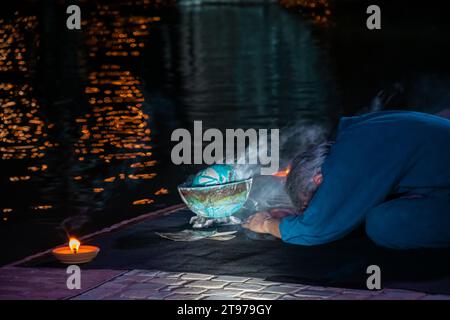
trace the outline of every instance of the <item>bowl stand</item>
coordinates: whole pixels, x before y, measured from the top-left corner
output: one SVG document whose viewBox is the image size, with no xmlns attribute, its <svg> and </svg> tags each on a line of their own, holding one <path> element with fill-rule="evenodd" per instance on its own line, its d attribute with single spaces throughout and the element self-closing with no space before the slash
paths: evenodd
<svg viewBox="0 0 450 320">
<path fill-rule="evenodd" d="M 194 229 L 208 228 L 214 226 L 236 225 L 241 224 L 242 221 L 239 218 L 232 216 L 221 218 L 210 218 L 197 215 L 191 218 L 189 223 L 191 224 Z"/>
</svg>

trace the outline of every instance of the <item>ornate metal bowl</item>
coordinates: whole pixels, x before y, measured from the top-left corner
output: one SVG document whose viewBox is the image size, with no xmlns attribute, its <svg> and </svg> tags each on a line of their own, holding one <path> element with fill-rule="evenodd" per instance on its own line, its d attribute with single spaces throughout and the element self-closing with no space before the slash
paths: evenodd
<svg viewBox="0 0 450 320">
<path fill-rule="evenodd" d="M 228 217 L 239 211 L 243 206 L 247 200 L 252 184 L 252 178 L 249 179 L 222 184 L 206 186 L 198 186 L 194 187 L 186 185 L 181 185 L 177 188 L 182 199 L 190 209 L 199 216 L 207 218 L 213 218 L 215 219 Z"/>
</svg>

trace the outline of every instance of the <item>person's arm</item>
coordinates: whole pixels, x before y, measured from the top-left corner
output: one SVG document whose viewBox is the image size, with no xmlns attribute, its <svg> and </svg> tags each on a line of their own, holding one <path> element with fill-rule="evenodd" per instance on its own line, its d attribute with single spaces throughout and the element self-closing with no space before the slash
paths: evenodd
<svg viewBox="0 0 450 320">
<path fill-rule="evenodd" d="M 268 233 L 276 237 L 281 239 L 281 235 L 279 229 L 280 219 L 273 217 L 270 213 L 266 212 L 258 212 L 247 219 L 242 225 L 245 228 L 258 233 Z"/>
<path fill-rule="evenodd" d="M 324 179 L 305 211 L 300 215 L 287 215 L 283 217 L 272 217 L 269 212 L 260 212 L 249 218 L 243 226 L 255 232 L 262 233 L 269 233 L 289 243 L 301 245 L 317 245 L 327 243 L 343 237 L 364 221 L 365 214 L 376 204 L 382 202 L 392 189 L 397 178 L 396 170 L 391 170 L 392 163 L 380 165 L 381 161 L 375 156 L 382 156 L 378 154 L 373 155 L 374 161 L 370 161 L 366 157 L 362 157 L 364 150 L 347 156 L 339 154 L 339 159 L 331 159 L 336 164 L 332 167 L 324 166 Z M 350 153 L 346 147 L 343 151 Z"/>
<path fill-rule="evenodd" d="M 265 233 L 268 233 L 276 237 L 277 238 L 281 239 L 281 234 L 279 229 L 280 219 L 274 218 L 269 218 L 264 221 L 264 223 L 263 227 L 265 231 Z"/>
</svg>

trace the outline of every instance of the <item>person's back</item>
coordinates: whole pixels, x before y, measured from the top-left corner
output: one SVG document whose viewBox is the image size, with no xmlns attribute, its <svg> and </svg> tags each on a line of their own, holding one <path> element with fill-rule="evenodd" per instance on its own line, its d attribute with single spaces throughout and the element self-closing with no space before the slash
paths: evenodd
<svg viewBox="0 0 450 320">
<path fill-rule="evenodd" d="M 385 246 L 400 248 L 447 246 L 450 242 L 450 120 L 422 113 L 399 111 L 388 111 L 341 119 L 335 142 L 332 146 L 322 166 L 323 181 L 303 214 L 295 217 L 285 217 L 280 224 L 280 232 L 283 240 L 292 243 L 308 245 L 320 244 L 338 239 L 366 220 L 367 233 L 376 242 Z M 431 237 L 435 232 L 446 235 Z"/>
<path fill-rule="evenodd" d="M 450 187 L 450 121 L 437 116 L 417 112 L 401 111 L 385 111 L 366 115 L 341 119 L 335 145 L 330 154 L 333 157 L 333 149 L 339 149 L 339 157 L 352 158 L 360 162 L 366 170 L 373 168 L 373 175 L 380 171 L 385 171 L 382 166 L 391 167 L 390 176 L 396 175 L 397 185 L 401 187 Z M 349 163 L 339 163 L 350 171 L 356 168 Z"/>
</svg>

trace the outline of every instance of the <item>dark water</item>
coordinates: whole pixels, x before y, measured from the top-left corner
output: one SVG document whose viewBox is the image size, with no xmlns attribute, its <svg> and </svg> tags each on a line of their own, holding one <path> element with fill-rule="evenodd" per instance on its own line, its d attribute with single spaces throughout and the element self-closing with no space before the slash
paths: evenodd
<svg viewBox="0 0 450 320">
<path fill-rule="evenodd" d="M 133 6 L 117 1 L 89 1 L 82 4 L 83 31 L 68 31 L 65 27 L 65 7 L 48 1 L 2 10 L 0 21 L 0 54 L 1 150 L 0 183 L 1 187 L 0 262 L 5 263 L 64 241 L 65 237 L 59 226 L 64 218 L 85 215 L 88 219 L 76 218 L 69 224 L 81 224 L 80 228 L 70 231 L 80 235 L 129 217 L 179 202 L 176 186 L 197 168 L 190 166 L 176 167 L 170 161 L 170 134 L 176 127 L 191 128 L 194 120 L 202 120 L 204 128 L 281 128 L 282 136 L 294 124 L 305 126 L 305 137 L 321 135 L 321 127 L 332 127 L 339 116 L 355 114 L 381 90 L 401 93 L 391 100 L 389 107 L 434 112 L 450 106 L 450 48 L 447 19 L 437 19 L 432 16 L 418 18 L 418 13 L 392 8 L 384 17 L 383 31 L 369 32 L 364 26 L 364 9 L 332 9 L 329 23 L 314 23 L 313 19 L 285 9 L 278 4 L 254 5 L 153 6 L 144 1 L 135 1 Z M 293 143 L 282 150 L 285 158 L 296 151 Z"/>
</svg>

